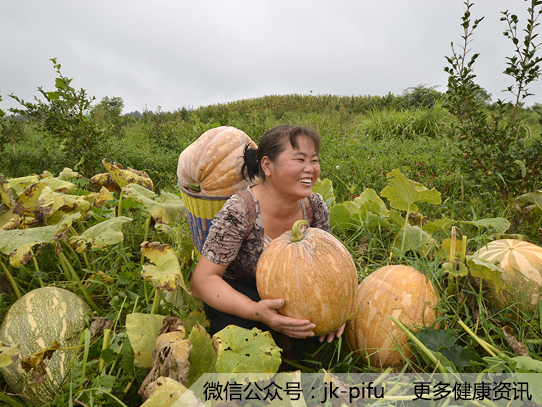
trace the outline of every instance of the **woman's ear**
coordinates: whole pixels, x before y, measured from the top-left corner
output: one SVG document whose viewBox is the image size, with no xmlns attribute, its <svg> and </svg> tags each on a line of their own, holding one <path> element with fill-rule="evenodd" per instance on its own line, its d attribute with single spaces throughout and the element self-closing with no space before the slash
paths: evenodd
<svg viewBox="0 0 542 407">
<path fill-rule="evenodd" d="M 271 161 L 268 157 L 269 156 L 265 156 L 260 160 L 261 167 L 266 177 L 270 175 L 271 173 L 271 168 L 273 164 Z"/>
</svg>

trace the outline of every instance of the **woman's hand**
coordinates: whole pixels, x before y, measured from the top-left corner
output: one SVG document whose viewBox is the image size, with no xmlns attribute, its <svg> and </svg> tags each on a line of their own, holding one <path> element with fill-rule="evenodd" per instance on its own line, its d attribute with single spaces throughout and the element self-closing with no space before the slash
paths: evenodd
<svg viewBox="0 0 542 407">
<path fill-rule="evenodd" d="M 345 324 L 343 324 L 343 325 L 336 330 L 336 331 L 328 333 L 327 335 L 320 335 L 319 337 L 319 341 L 322 342 L 327 338 L 327 342 L 330 343 L 332 342 L 334 338 L 336 338 L 340 337 L 343 333 L 345 328 Z"/>
<path fill-rule="evenodd" d="M 305 319 L 298 319 L 278 314 L 278 310 L 284 305 L 284 299 L 273 299 L 271 300 L 260 300 L 255 306 L 255 314 L 260 318 L 259 320 L 277 332 L 281 332 L 290 337 L 295 338 L 304 338 L 314 336 L 314 332 L 312 331 L 316 326 L 315 324 Z"/>
</svg>

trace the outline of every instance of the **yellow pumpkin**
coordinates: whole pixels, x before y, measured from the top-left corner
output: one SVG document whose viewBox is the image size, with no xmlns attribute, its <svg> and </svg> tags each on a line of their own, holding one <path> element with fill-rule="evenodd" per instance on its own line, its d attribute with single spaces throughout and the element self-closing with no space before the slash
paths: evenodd
<svg viewBox="0 0 542 407">
<path fill-rule="evenodd" d="M 388 317 L 392 315 L 416 333 L 420 327 L 431 326 L 436 318 L 436 308 L 438 301 L 438 297 L 430 281 L 422 274 L 413 268 L 402 265 L 389 265 L 376 270 L 363 280 L 358 287 L 357 300 L 353 313 L 347 324 L 345 331 L 345 343 L 348 349 L 354 352 L 360 352 L 365 361 L 372 366 L 381 367 L 399 364 L 403 361 L 403 355 L 407 358 L 412 357 L 412 352 L 407 342 L 409 337 Z M 397 350 L 401 349 L 402 354 Z"/>
<path fill-rule="evenodd" d="M 535 311 L 538 300 L 539 300 L 542 283 L 542 248 L 534 244 L 514 239 L 503 239 L 491 242 L 479 249 L 474 255 L 497 265 L 502 269 L 503 288 L 497 294 L 493 289 L 489 296 L 495 303 L 500 310 L 512 304 L 521 304 L 527 311 Z"/>
<path fill-rule="evenodd" d="M 257 265 L 256 278 L 258 293 L 262 299 L 284 299 L 284 306 L 278 310 L 280 314 L 302 319 L 307 319 L 316 324 L 313 331 L 316 336 L 334 331 L 344 324 L 351 313 L 355 300 L 357 285 L 357 271 L 351 255 L 341 242 L 328 232 L 317 228 L 308 228 L 301 232 L 301 228 L 307 221 L 299 221 L 294 224 L 292 231 L 286 232 L 271 242 L 263 252 Z"/>
<path fill-rule="evenodd" d="M 177 174 L 179 186 L 204 195 L 215 196 L 229 196 L 240 190 L 247 188 L 251 183 L 243 178 L 241 174 L 241 169 L 243 162 L 243 154 L 244 148 L 248 144 L 253 148 L 257 148 L 256 144 L 242 131 L 230 126 L 221 126 L 207 131 L 181 153 L 178 162 Z"/>
</svg>

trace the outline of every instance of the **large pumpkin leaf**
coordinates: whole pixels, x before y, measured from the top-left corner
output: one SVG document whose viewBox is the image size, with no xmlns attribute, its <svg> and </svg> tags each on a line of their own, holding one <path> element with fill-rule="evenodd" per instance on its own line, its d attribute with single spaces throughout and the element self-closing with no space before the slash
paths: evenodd
<svg viewBox="0 0 542 407">
<path fill-rule="evenodd" d="M 15 204 L 15 201 L 17 197 L 17 193 L 15 190 L 4 176 L 0 174 L 0 197 L 2 202 L 9 208 L 13 208 Z"/>
<path fill-rule="evenodd" d="M 113 200 L 114 198 L 113 196 L 108 189 L 102 186 L 99 192 L 86 195 L 85 197 L 93 207 L 98 208 L 100 208 L 104 206 L 105 202 Z"/>
<path fill-rule="evenodd" d="M 80 178 L 82 177 L 82 175 L 71 169 L 67 167 L 65 167 L 62 172 L 58 175 L 58 179 L 61 180 L 66 181 L 70 181 L 71 179 Z"/>
<path fill-rule="evenodd" d="M 192 259 L 192 254 L 194 247 L 193 241 L 190 234 L 189 230 L 186 229 L 179 226 L 171 226 L 164 224 L 156 224 L 155 228 L 158 231 L 165 234 L 164 238 L 167 239 L 168 237 L 175 248 L 175 253 L 181 264 L 185 264 Z"/>
<path fill-rule="evenodd" d="M 366 213 L 368 212 L 383 216 L 389 216 L 389 211 L 384 202 L 378 195 L 374 189 L 370 188 L 366 188 L 359 196 L 355 198 L 353 202 L 362 210 Z"/>
<path fill-rule="evenodd" d="M 28 187 L 33 184 L 37 183 L 39 180 L 39 176 L 35 175 L 32 175 L 28 176 L 15 178 L 11 178 L 7 180 L 12 188 L 17 192 L 15 193 L 19 193 L 23 191 Z"/>
<path fill-rule="evenodd" d="M 537 207 L 539 211 L 542 211 L 542 190 L 536 190 L 536 191 L 522 195 L 517 198 L 516 199 L 520 202 L 528 203 L 533 204 Z"/>
<path fill-rule="evenodd" d="M 456 221 L 446 218 L 441 218 L 443 219 L 439 219 L 429 222 L 425 225 L 423 227 L 424 230 L 431 234 L 439 230 L 449 230 L 456 222 Z"/>
<path fill-rule="evenodd" d="M 129 168 L 124 170 L 123 166 L 117 163 L 111 164 L 105 159 L 102 162 L 105 167 L 110 174 L 114 181 L 118 184 L 121 189 L 128 185 L 133 183 L 141 185 L 148 189 L 152 191 L 153 189 L 153 183 L 149 176 L 143 171 L 139 171 Z"/>
<path fill-rule="evenodd" d="M 188 359 L 190 363 L 190 369 L 187 381 L 187 387 L 189 387 L 196 382 L 199 377 L 205 373 L 215 373 L 216 371 L 215 367 L 217 359 L 217 356 L 213 349 L 212 340 L 210 336 L 202 326 L 197 323 L 193 327 L 188 338 L 193 347 Z"/>
<path fill-rule="evenodd" d="M 441 201 L 441 194 L 435 189 L 428 190 L 426 187 L 419 183 L 407 179 L 398 169 L 395 169 L 385 175 L 388 179 L 388 185 L 382 190 L 380 195 L 388 199 L 392 208 L 409 212 L 414 212 L 419 210 L 415 202 L 425 202 L 433 204 L 439 204 Z"/>
<path fill-rule="evenodd" d="M 31 251 L 34 246 L 38 244 L 53 243 L 57 245 L 60 239 L 64 239 L 69 227 L 73 221 L 79 218 L 80 214 L 76 213 L 65 217 L 62 222 L 56 225 L 39 227 L 35 228 L 20 230 L 0 230 L 0 251 L 9 256 L 11 265 L 15 267 L 20 267 L 27 263 L 32 258 Z"/>
<path fill-rule="evenodd" d="M 474 221 L 460 221 L 463 223 L 475 226 L 479 228 L 484 227 L 489 229 L 490 228 L 494 229 L 498 233 L 503 233 L 507 231 L 510 226 L 510 222 L 503 218 L 498 217 L 496 218 L 490 218 L 482 219 Z"/>
<path fill-rule="evenodd" d="M 70 245 L 76 248 L 77 252 L 82 253 L 88 250 L 95 249 L 122 242 L 124 240 L 124 236 L 121 230 L 124 223 L 132 221 L 132 218 L 122 216 L 120 217 L 116 217 L 99 223 L 86 230 L 80 236 L 72 236 L 69 241 Z"/>
<path fill-rule="evenodd" d="M 41 183 L 34 183 L 26 188 L 18 194 L 13 210 L 14 214 L 20 214 L 33 217 L 39 219 L 46 217 L 50 212 L 50 208 L 42 208 L 39 202 L 39 198 L 43 190 L 48 185 Z"/>
<path fill-rule="evenodd" d="M 466 256 L 467 262 L 469 269 L 471 275 L 478 278 L 485 280 L 494 286 L 497 295 L 503 286 L 502 276 L 502 270 L 496 265 L 490 262 L 480 258 L 473 256 Z"/>
<path fill-rule="evenodd" d="M 47 177 L 40 180 L 38 183 L 43 184 L 47 186 L 52 190 L 56 192 L 60 192 L 68 194 L 72 193 L 76 189 L 76 185 L 68 181 L 58 178 L 51 177 Z"/>
<path fill-rule="evenodd" d="M 163 315 L 137 313 L 127 314 L 126 321 L 126 326 L 128 338 L 131 346 L 134 352 L 134 366 L 138 367 L 147 368 L 152 367 L 152 352 L 155 343 L 158 336 L 158 332 L 162 326 L 164 317 Z"/>
<path fill-rule="evenodd" d="M 275 343 L 269 332 L 263 332 L 255 328 L 248 330 L 234 325 L 230 325 L 213 335 L 213 346 L 217 354 L 216 371 L 220 373 L 249 373 L 253 372 L 264 373 L 276 373 L 281 363 L 281 350 Z"/>
<path fill-rule="evenodd" d="M 182 274 L 180 265 L 177 257 L 171 246 L 157 242 L 150 243 L 145 241 L 141 245 L 143 255 L 156 265 L 144 265 L 141 274 L 145 278 L 151 280 L 156 287 L 168 291 L 173 291 L 177 289 L 179 284 L 188 294 L 189 292 L 184 283 L 184 279 Z"/>
<path fill-rule="evenodd" d="M 331 180 L 327 178 L 323 180 L 318 178 L 315 184 L 312 189 L 312 192 L 319 193 L 322 197 L 328 208 L 331 208 L 335 203 L 335 196 L 333 190 L 333 185 Z"/>
<path fill-rule="evenodd" d="M 437 251 L 439 247 L 439 243 L 429 234 L 418 227 L 407 224 L 406 227 L 406 234 L 403 226 L 395 238 L 393 245 L 394 249 L 401 250 L 403 242 L 403 238 L 405 244 L 403 248 L 404 252 L 411 251 L 415 252 L 422 256 L 426 256 Z"/>
<path fill-rule="evenodd" d="M 160 377 L 159 379 L 149 385 L 147 389 L 152 389 L 151 396 L 139 407 L 170 407 L 187 391 L 187 387 L 177 381 L 167 377 Z"/>
<path fill-rule="evenodd" d="M 132 197 L 143 204 L 157 223 L 164 224 L 173 224 L 181 219 L 186 218 L 185 206 L 181 198 L 171 193 L 163 192 L 158 196 L 151 191 L 137 184 L 131 184 L 122 189 L 124 193 L 127 197 Z"/>
<path fill-rule="evenodd" d="M 51 225 L 59 222 L 64 216 L 64 214 L 75 212 L 79 212 L 84 217 L 91 207 L 89 200 L 85 196 L 69 195 L 63 193 L 53 192 L 49 186 L 46 186 L 43 190 L 39 198 L 39 208 L 49 208 L 50 210 L 47 220 L 47 224 Z"/>
<path fill-rule="evenodd" d="M 187 333 L 190 334 L 191 331 L 196 324 L 206 329 L 210 327 L 210 322 L 207 318 L 204 310 L 200 309 L 195 309 L 187 316 L 183 320 L 185 327 Z"/>
</svg>

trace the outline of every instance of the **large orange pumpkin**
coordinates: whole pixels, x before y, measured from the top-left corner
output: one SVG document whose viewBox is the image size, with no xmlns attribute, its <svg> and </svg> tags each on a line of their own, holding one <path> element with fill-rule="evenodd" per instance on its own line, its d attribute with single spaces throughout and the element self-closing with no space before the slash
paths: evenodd
<svg viewBox="0 0 542 407">
<path fill-rule="evenodd" d="M 438 297 L 430 281 L 422 274 L 413 268 L 402 265 L 391 265 L 380 268 L 361 281 L 358 287 L 357 300 L 353 315 L 348 321 L 345 331 L 345 343 L 348 349 L 354 352 L 360 352 L 365 361 L 372 366 L 381 367 L 399 364 L 403 359 L 399 349 L 407 359 L 412 355 L 412 351 L 407 343 L 408 337 L 388 316 L 393 316 L 415 332 L 422 327 L 431 325 L 436 318 L 435 308 L 438 302 Z"/>
<path fill-rule="evenodd" d="M 242 178 L 241 171 L 243 160 L 243 150 L 248 143 L 252 148 L 257 148 L 256 144 L 242 131 L 230 126 L 221 126 L 207 131 L 181 153 L 178 162 L 177 174 L 178 178 L 178 184 L 188 190 L 211 196 L 229 196 L 242 189 L 246 189 L 250 182 Z"/>
<path fill-rule="evenodd" d="M 290 232 L 286 232 L 272 241 L 262 253 L 257 266 L 256 281 L 259 294 L 262 299 L 284 299 L 284 306 L 277 311 L 281 314 L 302 319 L 307 319 L 316 324 L 313 331 L 316 336 L 334 331 L 344 324 L 350 315 L 355 302 L 357 283 L 357 271 L 351 255 L 341 242 L 328 232 L 317 228 L 308 228 L 302 233 L 300 229 L 307 221 L 297 221 Z"/>
<path fill-rule="evenodd" d="M 504 239 L 491 242 L 479 249 L 474 255 L 497 265 L 502 269 L 503 286 L 498 294 L 493 290 L 490 294 L 491 299 L 493 299 L 497 306 L 501 309 L 513 304 L 524 306 L 525 310 L 534 311 L 538 308 L 536 306 L 539 299 L 542 283 L 542 248 L 534 244 L 514 239 Z"/>
</svg>

